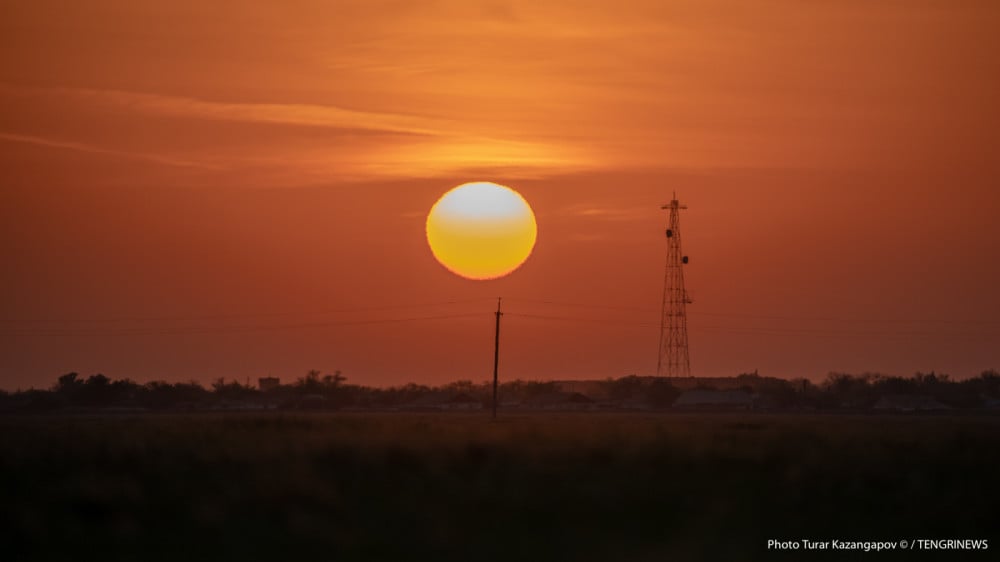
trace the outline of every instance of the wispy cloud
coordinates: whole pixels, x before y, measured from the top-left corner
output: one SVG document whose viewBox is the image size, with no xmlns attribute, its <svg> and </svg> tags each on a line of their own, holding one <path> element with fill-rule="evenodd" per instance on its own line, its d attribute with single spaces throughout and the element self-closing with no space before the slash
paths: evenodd
<svg viewBox="0 0 1000 562">
<path fill-rule="evenodd" d="M 551 142 L 543 142 L 502 135 L 482 135 L 469 122 L 426 116 L 350 109 L 332 105 L 287 103 L 231 102 L 109 89 L 57 88 L 25 88 L 0 84 L 0 94 L 49 100 L 56 107 L 70 103 L 79 111 L 109 111 L 113 114 L 188 119 L 205 122 L 197 130 L 211 133 L 211 122 L 226 122 L 326 129 L 342 137 L 332 144 L 321 137 L 297 137 L 293 145 L 264 134 L 250 146 L 235 148 L 224 143 L 209 149 L 185 151 L 185 159 L 167 155 L 134 154 L 130 151 L 104 148 L 89 139 L 57 141 L 44 136 L 18 135 L 21 140 L 33 139 L 38 144 L 97 153 L 113 154 L 215 170 L 222 164 L 228 167 L 267 167 L 278 172 L 270 176 L 294 177 L 297 172 L 305 183 L 337 178 L 350 179 L 386 177 L 433 177 L 471 170 L 502 170 L 516 176 L 536 176 L 541 168 L 559 172 L 569 168 L 577 170 L 592 166 L 592 159 L 578 150 Z M 378 139 L 355 136 L 368 133 L 381 135 Z M 345 133 L 353 133 L 349 142 L 342 138 Z M 155 142 L 155 130 L 147 138 Z"/>
<path fill-rule="evenodd" d="M 563 208 L 560 212 L 561 214 L 575 217 L 609 221 L 625 221 L 634 220 L 650 216 L 651 210 L 645 207 L 609 207 L 578 204 Z"/>
<path fill-rule="evenodd" d="M 113 90 L 63 89 L 64 94 L 110 103 L 132 110 L 162 115 L 220 120 L 351 129 L 361 129 L 419 135 L 444 135 L 449 129 L 448 121 L 390 113 L 359 111 L 328 105 L 292 103 L 234 103 L 211 101 L 191 97 L 175 96 Z"/>
<path fill-rule="evenodd" d="M 113 156 L 146 161 L 164 165 L 188 168 L 197 168 L 209 170 L 216 170 L 221 169 L 219 166 L 195 161 L 176 158 L 153 154 L 140 153 L 110 149 L 79 142 L 69 141 L 12 133 L 0 132 L 0 140 L 34 145 L 80 152 Z"/>
</svg>

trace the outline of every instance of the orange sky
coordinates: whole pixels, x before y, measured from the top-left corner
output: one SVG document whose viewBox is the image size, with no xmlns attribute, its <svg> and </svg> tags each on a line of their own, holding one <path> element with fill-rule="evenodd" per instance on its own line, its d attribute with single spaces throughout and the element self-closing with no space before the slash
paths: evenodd
<svg viewBox="0 0 1000 562">
<path fill-rule="evenodd" d="M 690 208 L 682 218 L 689 285 L 692 369 L 709 377 L 757 369 L 764 375 L 819 377 L 832 370 L 909 373 L 932 369 L 963 377 L 1000 366 L 999 193 L 1000 10 L 995 2 L 676 2 L 226 2 L 97 0 L 81 3 L 37 1 L 4 4 L 0 11 L 0 259 L 0 388 L 44 386 L 68 370 L 145 380 L 299 375 L 309 368 L 342 369 L 352 383 L 379 384 L 489 378 L 492 366 L 492 298 L 510 297 L 502 344 L 502 378 L 602 377 L 655 371 L 665 246 L 661 204 L 675 189 Z M 539 231 L 535 253 L 519 271 L 501 281 L 473 282 L 451 275 L 434 260 L 424 240 L 423 219 L 438 196 L 457 184 L 477 180 L 496 181 L 519 190 L 535 208 Z M 475 312 L 482 316 L 389 323 L 356 322 Z M 602 305 L 610 308 L 563 307 L 530 300 Z M 518 313 L 579 319 L 571 322 L 514 316 Z M 459 304 L 394 308 L 458 300 Z"/>
</svg>

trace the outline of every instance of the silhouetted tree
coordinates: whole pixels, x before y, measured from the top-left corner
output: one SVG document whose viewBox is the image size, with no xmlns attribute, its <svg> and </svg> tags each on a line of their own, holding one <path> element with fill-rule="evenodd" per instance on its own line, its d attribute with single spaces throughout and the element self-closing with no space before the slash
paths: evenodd
<svg viewBox="0 0 1000 562">
<path fill-rule="evenodd" d="M 1000 373 L 992 369 L 983 372 L 977 377 L 966 381 L 969 390 L 981 396 L 989 397 L 995 399 L 1000 398 Z"/>
<path fill-rule="evenodd" d="M 197 382 L 177 383 L 153 381 L 141 386 L 128 379 L 112 379 L 100 373 L 84 378 L 74 372 L 59 376 L 49 390 L 0 391 L 0 411 L 43 412 L 69 407 L 98 408 L 125 406 L 155 409 L 192 409 L 215 406 L 233 407 L 229 402 L 265 401 L 270 404 L 294 407 L 306 396 L 324 408 L 354 405 L 378 408 L 405 405 L 431 393 L 462 393 L 485 398 L 489 397 L 491 384 L 461 380 L 435 388 L 414 383 L 388 388 L 376 388 L 348 384 L 340 370 L 324 376 L 319 370 L 311 370 L 291 385 L 283 385 L 266 394 L 235 380 L 217 379 L 208 391 Z M 773 407 L 869 407 L 882 396 L 897 394 L 924 394 L 956 408 L 975 408 L 1000 399 L 1000 372 L 987 370 L 974 377 L 957 381 L 945 374 L 918 372 L 910 378 L 869 373 L 860 374 L 831 373 L 818 385 L 804 379 L 787 380 L 746 373 L 733 378 L 737 387 L 744 387 L 763 397 Z M 612 400 L 643 399 L 656 408 L 669 407 L 680 393 L 668 379 L 631 376 L 597 382 Z M 559 390 L 559 383 L 552 381 L 527 381 L 519 379 L 502 383 L 500 391 L 505 400 L 522 401 Z M 713 388 L 702 384 L 697 388 Z"/>
<path fill-rule="evenodd" d="M 862 407 L 874 401 L 869 382 L 873 379 L 873 375 L 867 373 L 860 375 L 830 372 L 822 384 L 826 394 L 825 399 L 825 405 L 829 407 L 846 407 L 855 408 Z"/>
<path fill-rule="evenodd" d="M 640 378 L 635 375 L 624 376 L 617 379 L 610 378 L 604 381 L 602 385 L 610 398 L 615 399 L 624 399 L 632 397 L 642 392 L 643 382 Z"/>
<path fill-rule="evenodd" d="M 346 380 L 346 377 L 342 375 L 340 370 L 336 370 L 333 375 L 327 375 L 322 378 L 324 387 L 329 388 L 333 388 L 337 387 Z"/>
<path fill-rule="evenodd" d="M 464 393 L 471 394 L 475 393 L 477 389 L 475 384 L 470 380 L 460 380 L 448 384 L 444 386 L 444 390 L 453 393 Z"/>
<path fill-rule="evenodd" d="M 79 390 L 83 385 L 83 381 L 76 372 L 71 372 L 58 377 L 57 382 L 54 387 L 57 392 L 66 393 L 71 393 Z"/>
<path fill-rule="evenodd" d="M 318 370 L 309 370 L 304 377 L 299 377 L 294 385 L 294 386 L 299 394 L 319 394 L 323 388 L 319 378 L 322 372 Z"/>
</svg>

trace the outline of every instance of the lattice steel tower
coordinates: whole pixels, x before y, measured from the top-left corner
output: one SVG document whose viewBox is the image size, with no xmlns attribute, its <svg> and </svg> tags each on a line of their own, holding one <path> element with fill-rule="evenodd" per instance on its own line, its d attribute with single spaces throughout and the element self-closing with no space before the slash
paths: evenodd
<svg viewBox="0 0 1000 562">
<path fill-rule="evenodd" d="M 674 194 L 673 198 L 669 203 L 662 205 L 660 209 L 669 210 L 669 224 L 666 230 L 667 246 L 667 255 L 661 323 L 659 357 L 657 371 L 657 376 L 680 377 L 690 377 L 690 364 L 688 344 L 686 313 L 686 305 L 692 302 L 685 291 L 683 269 L 689 258 L 682 254 L 679 220 L 679 211 L 688 207 L 681 205 Z"/>
</svg>

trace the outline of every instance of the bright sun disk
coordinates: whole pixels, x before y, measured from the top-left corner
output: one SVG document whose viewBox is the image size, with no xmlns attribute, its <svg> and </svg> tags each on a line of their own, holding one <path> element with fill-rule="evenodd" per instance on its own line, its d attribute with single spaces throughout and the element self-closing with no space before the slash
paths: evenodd
<svg viewBox="0 0 1000 562">
<path fill-rule="evenodd" d="M 492 182 L 473 182 L 460 185 L 445 193 L 430 210 L 426 224 L 427 239 L 434 256 L 445 268 L 462 277 L 478 280 L 494 279 L 509 274 L 525 262 L 533 250 L 537 236 L 537 226 L 532 209 L 521 195 L 512 189 Z"/>
</svg>

